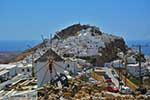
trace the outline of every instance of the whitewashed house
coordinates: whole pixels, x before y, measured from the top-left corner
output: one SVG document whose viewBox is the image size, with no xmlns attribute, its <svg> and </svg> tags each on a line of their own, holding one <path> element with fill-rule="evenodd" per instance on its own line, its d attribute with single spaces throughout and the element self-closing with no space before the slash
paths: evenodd
<svg viewBox="0 0 150 100">
<path fill-rule="evenodd" d="M 123 68 L 124 66 L 124 65 L 121 60 L 116 60 L 112 62 L 112 67 L 117 68 Z"/>
<path fill-rule="evenodd" d="M 68 71 L 72 71 L 73 73 L 77 73 L 77 64 L 76 62 L 69 59 L 70 60 L 65 60 L 63 59 L 58 55 L 51 49 L 49 49 L 45 54 L 35 61 L 35 72 L 38 82 L 38 87 L 40 87 L 49 82 L 56 79 L 57 75 L 61 74 L 59 73 L 65 74 L 66 69 Z"/>
<path fill-rule="evenodd" d="M 129 73 L 135 77 L 139 77 L 140 70 L 139 65 L 140 64 L 128 64 L 128 65 L 127 69 Z M 147 71 L 146 67 L 143 62 L 141 65 L 141 74 L 142 76 L 146 75 Z"/>
<path fill-rule="evenodd" d="M 137 50 L 132 48 L 133 49 L 130 48 L 127 52 L 128 55 L 131 56 L 137 54 L 139 52 Z"/>
<path fill-rule="evenodd" d="M 145 65 L 147 70 L 148 70 L 149 73 L 150 71 L 150 62 L 148 61 L 149 59 L 145 62 L 144 66 Z"/>
<path fill-rule="evenodd" d="M 5 69 L 2 70 L 1 68 L 0 73 L 0 84 L 5 81 L 9 79 L 9 71 Z"/>
<path fill-rule="evenodd" d="M 6 85 L 10 84 L 10 81 L 9 78 L 10 80 L 9 75 L 9 70 L 4 69 L 0 68 L 0 90 L 6 86 Z"/>
<path fill-rule="evenodd" d="M 30 76 L 32 72 L 32 64 L 24 64 L 20 63 L 18 64 L 17 65 L 17 73 L 20 74 L 29 75 Z"/>
<path fill-rule="evenodd" d="M 127 63 L 130 64 L 136 64 L 137 63 L 135 58 L 132 56 L 128 57 L 127 58 Z"/>
<path fill-rule="evenodd" d="M 0 89 L 4 88 L 6 85 L 11 84 L 10 80 L 17 75 L 17 71 L 16 73 L 17 68 L 15 64 L 0 64 Z"/>
<path fill-rule="evenodd" d="M 8 79 L 12 78 L 17 75 L 17 68 L 16 64 L 0 64 L 0 68 L 3 68 L 5 71 L 5 73 L 7 69 L 7 78 L 10 78 Z"/>
</svg>

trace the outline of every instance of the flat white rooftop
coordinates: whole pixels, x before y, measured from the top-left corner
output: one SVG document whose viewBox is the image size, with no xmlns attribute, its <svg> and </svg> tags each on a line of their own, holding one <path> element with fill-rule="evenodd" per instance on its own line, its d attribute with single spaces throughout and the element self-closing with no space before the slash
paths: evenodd
<svg viewBox="0 0 150 100">
<path fill-rule="evenodd" d="M 28 67 L 32 67 L 32 64 L 28 64 L 24 65 L 21 63 L 17 65 L 19 66 L 17 67 L 21 68 L 22 67 L 23 68 Z"/>
<path fill-rule="evenodd" d="M 0 64 L 0 68 L 10 69 L 16 67 L 16 65 L 14 64 Z"/>
<path fill-rule="evenodd" d="M 128 66 L 135 67 L 139 67 L 139 63 L 135 64 L 128 64 Z M 145 64 L 141 63 L 141 67 L 144 67 L 144 65 Z"/>
</svg>

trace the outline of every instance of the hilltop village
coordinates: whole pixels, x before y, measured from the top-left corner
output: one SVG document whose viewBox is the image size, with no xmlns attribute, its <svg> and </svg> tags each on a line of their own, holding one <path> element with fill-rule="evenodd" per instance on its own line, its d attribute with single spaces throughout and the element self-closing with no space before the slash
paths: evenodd
<svg viewBox="0 0 150 100">
<path fill-rule="evenodd" d="M 0 99 L 9 99 L 16 100 L 19 98 L 30 100 L 69 100 L 142 100 L 150 100 L 150 59 L 136 49 L 130 48 L 126 45 L 124 39 L 121 37 L 105 33 L 101 31 L 99 27 L 88 25 L 74 24 L 62 30 L 57 32 L 52 36 L 48 38 L 44 38 L 42 43 L 30 49 L 25 51 L 16 57 L 10 60 L 8 64 L 0 64 Z"/>
</svg>

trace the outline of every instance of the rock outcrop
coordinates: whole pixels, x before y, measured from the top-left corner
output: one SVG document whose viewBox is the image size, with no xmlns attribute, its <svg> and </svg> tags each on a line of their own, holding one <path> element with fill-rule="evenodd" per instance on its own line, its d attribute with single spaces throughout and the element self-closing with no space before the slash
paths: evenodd
<svg viewBox="0 0 150 100">
<path fill-rule="evenodd" d="M 118 58 L 117 53 L 122 51 L 123 52 L 125 53 L 127 49 L 127 47 L 123 38 L 115 38 L 114 41 L 109 42 L 111 43 L 106 43 L 106 47 L 105 48 L 101 48 L 103 49 L 99 52 L 102 53 L 102 56 L 97 56 L 97 60 L 96 61 L 98 65 L 103 66 L 104 63 L 107 62 L 114 60 Z"/>
</svg>

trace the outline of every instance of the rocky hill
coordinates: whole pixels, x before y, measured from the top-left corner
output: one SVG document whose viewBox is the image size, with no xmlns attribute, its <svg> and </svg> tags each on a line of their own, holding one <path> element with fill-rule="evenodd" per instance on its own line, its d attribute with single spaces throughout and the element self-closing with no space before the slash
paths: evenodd
<svg viewBox="0 0 150 100">
<path fill-rule="evenodd" d="M 77 38 L 85 40 L 84 42 L 84 46 L 86 47 L 87 44 L 89 44 L 89 41 L 86 40 L 95 41 L 95 40 L 97 41 L 101 44 L 104 44 L 104 46 L 99 46 L 99 54 L 95 55 L 97 56 L 93 56 L 86 58 L 88 57 L 79 57 L 88 60 L 90 59 L 91 62 L 98 65 L 103 66 L 104 63 L 112 60 L 117 58 L 117 53 L 120 52 L 126 52 L 127 48 L 127 47 L 123 38 L 121 37 L 116 36 L 109 34 L 101 32 L 101 31 L 98 27 L 94 26 L 87 25 L 75 24 L 73 25 L 68 27 L 64 29 L 59 32 L 58 31 L 54 37 L 54 39 L 58 38 L 58 37 L 66 41 L 67 42 L 71 42 L 73 43 L 69 46 L 74 45 L 75 46 L 73 42 L 73 41 L 75 42 Z M 84 48 L 79 46 L 81 46 L 82 45 L 80 45 L 76 48 L 80 47 L 79 48 L 79 49 Z M 81 44 L 83 44 L 81 40 L 79 44 Z M 90 33 L 90 36 L 88 36 L 86 35 Z M 93 42 L 92 47 L 94 44 Z M 95 39 L 99 38 L 98 39 L 98 40 Z M 68 46 L 68 45 L 69 44 L 65 45 Z M 87 49 L 88 47 L 87 48 L 84 49 Z M 59 49 L 61 49 L 60 47 Z"/>
</svg>

